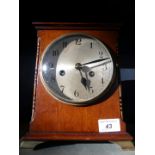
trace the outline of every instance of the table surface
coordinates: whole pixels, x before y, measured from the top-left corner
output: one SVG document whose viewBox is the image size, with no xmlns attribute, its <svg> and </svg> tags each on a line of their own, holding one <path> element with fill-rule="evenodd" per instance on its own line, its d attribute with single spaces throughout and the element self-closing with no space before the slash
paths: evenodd
<svg viewBox="0 0 155 155">
<path fill-rule="evenodd" d="M 47 144 L 41 145 L 39 146 L 38 144 L 38 149 L 36 146 L 36 149 L 26 149 L 20 148 L 19 153 L 19 155 L 43 155 L 41 154 L 48 155 L 134 155 L 135 153 L 135 151 L 123 150 L 121 148 L 118 144 L 106 143 L 80 143 L 56 144 L 49 143 Z"/>
</svg>

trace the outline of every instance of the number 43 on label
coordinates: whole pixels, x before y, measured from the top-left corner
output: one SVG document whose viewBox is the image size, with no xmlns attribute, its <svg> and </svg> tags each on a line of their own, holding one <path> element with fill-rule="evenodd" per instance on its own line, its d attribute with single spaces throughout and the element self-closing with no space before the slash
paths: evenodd
<svg viewBox="0 0 155 155">
<path fill-rule="evenodd" d="M 105 132 L 116 132 L 120 131 L 120 119 L 99 119 L 98 122 L 99 132 L 102 132 L 100 133 Z"/>
</svg>

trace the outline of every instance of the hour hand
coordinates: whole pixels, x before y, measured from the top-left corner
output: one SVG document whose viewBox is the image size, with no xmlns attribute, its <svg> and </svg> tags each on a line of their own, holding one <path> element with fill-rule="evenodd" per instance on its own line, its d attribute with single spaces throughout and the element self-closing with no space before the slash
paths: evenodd
<svg viewBox="0 0 155 155">
<path fill-rule="evenodd" d="M 87 76 L 85 77 L 87 78 L 83 77 L 81 70 L 79 70 L 80 72 L 81 78 L 81 82 L 87 91 L 87 88 L 89 91 L 91 81 L 89 80 Z"/>
<path fill-rule="evenodd" d="M 81 70 L 82 70 L 82 67 L 80 63 L 77 63 L 75 66 L 76 69 L 79 70 L 81 78 L 81 82 L 83 86 L 84 86 L 86 90 L 89 89 L 90 81 L 91 80 L 86 79 L 88 78 L 83 77 Z"/>
<path fill-rule="evenodd" d="M 87 89 L 87 82 L 86 78 L 82 77 L 81 78 L 81 82 L 86 89 Z"/>
</svg>

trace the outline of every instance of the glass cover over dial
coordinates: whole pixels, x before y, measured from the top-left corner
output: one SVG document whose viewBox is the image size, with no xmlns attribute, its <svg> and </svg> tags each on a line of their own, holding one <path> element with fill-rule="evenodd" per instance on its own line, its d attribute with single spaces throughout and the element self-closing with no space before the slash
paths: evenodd
<svg viewBox="0 0 155 155">
<path fill-rule="evenodd" d="M 48 92 L 54 97 L 59 100 L 65 103 L 77 105 L 82 105 L 91 104 L 106 93 L 108 89 L 112 82 L 114 75 L 114 63 L 111 55 L 109 50 L 104 43 L 93 37 L 85 34 L 70 34 L 61 37 L 51 42 L 45 50 L 43 54 L 42 59 L 40 65 L 40 73 L 43 84 Z"/>
</svg>

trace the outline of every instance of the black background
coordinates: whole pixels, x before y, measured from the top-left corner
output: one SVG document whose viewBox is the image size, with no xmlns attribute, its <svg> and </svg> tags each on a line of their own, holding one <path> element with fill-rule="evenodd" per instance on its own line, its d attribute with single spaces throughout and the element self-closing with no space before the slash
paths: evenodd
<svg viewBox="0 0 155 155">
<path fill-rule="evenodd" d="M 122 27 L 120 32 L 119 45 L 119 59 L 121 68 L 134 68 L 135 64 L 135 8 L 135 4 L 134 0 L 117 0 L 99 1 L 95 0 L 91 1 L 78 0 L 66 1 L 44 1 L 36 1 L 20 0 L 20 26 L 19 35 L 20 43 L 19 41 L 20 49 L 19 53 L 20 59 L 20 67 L 19 69 L 20 73 L 19 82 L 20 86 L 19 103 L 20 103 L 19 108 L 20 136 L 24 134 L 31 117 L 32 102 L 33 86 L 34 75 L 35 61 L 37 42 L 36 37 L 36 31 L 32 25 L 32 22 L 38 21 L 42 22 L 47 21 L 55 22 L 53 21 L 64 22 L 80 22 L 113 23 L 121 23 Z M 128 81 L 122 82 L 123 94 L 123 99 L 124 119 L 127 123 L 129 132 L 134 136 L 134 124 L 135 120 L 134 116 L 135 100 L 135 85 L 134 81 Z"/>
</svg>

